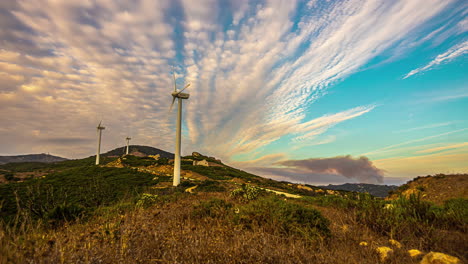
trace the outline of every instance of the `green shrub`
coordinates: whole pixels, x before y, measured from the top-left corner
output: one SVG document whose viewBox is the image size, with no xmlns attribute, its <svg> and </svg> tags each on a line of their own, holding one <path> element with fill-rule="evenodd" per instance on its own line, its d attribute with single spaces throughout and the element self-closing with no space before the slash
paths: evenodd
<svg viewBox="0 0 468 264">
<path fill-rule="evenodd" d="M 358 202 L 356 212 L 359 221 L 365 224 L 375 231 L 399 239 L 409 235 L 413 235 L 419 237 L 425 237 L 429 240 L 432 231 L 436 228 L 440 228 L 448 230 L 459 230 L 466 231 L 468 220 L 468 205 L 465 199 L 455 199 L 447 201 L 444 207 L 440 207 L 426 201 L 422 200 L 419 194 L 415 195 L 413 194 L 407 198 L 402 196 L 390 203 L 370 197 L 363 199 Z"/>
<path fill-rule="evenodd" d="M 435 212 L 439 226 L 447 229 L 452 228 L 460 230 L 464 232 L 468 232 L 468 199 L 462 198 L 456 198 L 445 201 L 443 208 L 436 211 Z"/>
<path fill-rule="evenodd" d="M 292 235 L 298 235 L 311 240 L 318 238 L 322 238 L 330 235 L 329 224 L 329 220 L 322 216 L 320 212 L 312 208 L 297 204 L 292 203 L 282 200 L 275 196 L 267 196 L 251 202 L 240 208 L 234 219 L 235 222 L 249 229 L 256 228 L 261 228 L 268 232 L 279 235 L 283 234 Z"/>
<path fill-rule="evenodd" d="M 302 199 L 320 206 L 330 206 L 344 208 L 352 208 L 356 207 L 356 202 L 357 204 L 358 199 L 366 199 L 367 196 L 371 197 L 370 196 L 369 194 L 361 193 L 355 195 L 350 193 L 349 196 L 351 197 L 344 197 L 336 195 L 319 195 L 311 197 L 304 196 Z"/>
<path fill-rule="evenodd" d="M 233 190 L 230 194 L 231 197 L 244 201 L 249 201 L 257 199 L 260 195 L 265 193 L 266 192 L 262 189 L 258 187 L 251 185 L 247 184 L 243 184 L 240 188 Z"/>
<path fill-rule="evenodd" d="M 122 164 L 135 167 L 142 166 L 149 166 L 158 164 L 158 161 L 153 158 L 149 157 L 139 157 L 131 155 L 127 155 L 122 158 Z"/>
<path fill-rule="evenodd" d="M 197 190 L 207 192 L 222 192 L 226 190 L 220 183 L 221 182 L 210 180 L 204 180 L 197 188 Z"/>
<path fill-rule="evenodd" d="M 128 168 L 111 168 L 95 166 L 86 166 L 66 170 L 50 174 L 45 178 L 32 179 L 32 180 L 19 183 L 11 183 L 0 185 L 0 201 L 3 201 L 3 207 L 0 213 L 0 218 L 3 218 L 6 222 L 10 222 L 18 212 L 30 214 L 35 219 L 44 219 L 57 207 L 64 204 L 72 204 L 81 206 L 87 208 L 87 212 L 92 212 L 96 207 L 113 205 L 126 197 L 131 197 L 136 195 L 142 191 L 144 187 L 154 184 L 154 175 L 148 173 L 144 173 Z"/>
<path fill-rule="evenodd" d="M 62 204 L 64 205 L 59 205 L 54 208 L 47 213 L 46 218 L 47 219 L 54 225 L 56 225 L 62 222 L 66 221 L 66 222 L 75 220 L 81 217 L 83 214 L 85 210 L 82 206 L 74 204 Z"/>
<path fill-rule="evenodd" d="M 198 217 L 209 217 L 216 218 L 223 217 L 227 216 L 230 212 L 233 206 L 232 204 L 221 199 L 213 198 L 213 199 L 206 201 L 204 201 L 194 207 L 193 214 L 193 216 Z"/>
<path fill-rule="evenodd" d="M 8 173 L 4 175 L 5 179 L 9 181 L 15 180 L 14 179 L 15 177 L 13 173 Z"/>
<path fill-rule="evenodd" d="M 155 204 L 158 200 L 158 195 L 151 194 L 147 193 L 143 193 L 137 201 L 136 204 L 137 207 L 141 208 L 145 208 Z"/>
</svg>

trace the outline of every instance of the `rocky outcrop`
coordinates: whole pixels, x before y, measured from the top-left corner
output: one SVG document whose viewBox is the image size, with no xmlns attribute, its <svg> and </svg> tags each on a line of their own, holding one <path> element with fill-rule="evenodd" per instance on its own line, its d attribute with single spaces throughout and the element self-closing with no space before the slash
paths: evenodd
<svg viewBox="0 0 468 264">
<path fill-rule="evenodd" d="M 461 264 L 461 260 L 457 258 L 443 253 L 437 252 L 431 252 L 427 254 L 426 254 L 421 261 L 420 264 Z"/>
<path fill-rule="evenodd" d="M 199 160 L 201 161 L 194 160 L 193 163 L 194 166 L 204 166 L 208 167 L 210 166 L 207 160 L 203 159 L 205 160 Z"/>
</svg>

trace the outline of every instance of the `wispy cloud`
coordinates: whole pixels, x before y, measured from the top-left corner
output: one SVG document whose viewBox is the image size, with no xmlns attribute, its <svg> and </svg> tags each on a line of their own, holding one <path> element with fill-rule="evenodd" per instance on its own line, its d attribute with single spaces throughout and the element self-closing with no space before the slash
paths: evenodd
<svg viewBox="0 0 468 264">
<path fill-rule="evenodd" d="M 2 2 L 0 20 L 4 26 L 0 32 L 2 47 L 0 54 L 0 115 L 2 125 L 15 128 L 2 133 L 2 150 L 6 153 L 39 150 L 45 148 L 60 150 L 60 154 L 74 157 L 95 152 L 93 145 L 70 143 L 67 149 L 58 141 L 38 144 L 29 139 L 31 131 L 38 130 L 48 134 L 49 138 L 94 138 L 96 124 L 102 117 L 107 128 L 103 142 L 105 150 L 124 143 L 130 123 L 133 130 L 134 143 L 153 145 L 170 150 L 173 146 L 174 119 L 166 114 L 171 100 L 170 65 L 175 65 L 179 81 L 191 82 L 191 98 L 184 104 L 185 128 L 184 153 L 194 149 L 228 160 L 235 154 L 248 154 L 288 136 L 298 142 L 310 141 L 333 126 L 372 111 L 375 106 L 370 102 L 343 110 L 331 109 L 327 115 L 319 116 L 305 113 L 307 105 L 324 96 L 331 85 L 346 78 L 448 7 L 453 1 L 420 0 L 410 1 L 348 1 L 312 2 L 299 10 L 298 1 L 226 1 L 196 1 L 143 0 L 135 2 L 107 1 L 83 1 L 11 0 Z"/>
<path fill-rule="evenodd" d="M 418 151 L 416 152 L 419 153 L 429 153 L 438 152 L 442 151 L 455 149 L 468 147 L 468 142 L 464 142 L 462 143 L 454 144 L 438 147 L 426 149 Z"/>
<path fill-rule="evenodd" d="M 431 124 L 407 129 L 395 131 L 395 133 L 403 133 L 416 131 L 428 129 L 442 127 L 448 126 L 453 124 L 457 122 L 451 121 L 451 122 L 447 122 Z"/>
<path fill-rule="evenodd" d="M 465 129 L 460 129 L 443 133 L 426 137 L 407 141 L 401 143 L 395 144 L 365 153 L 361 154 L 362 155 L 368 155 L 380 153 L 392 150 L 401 146 L 402 146 L 414 143 L 426 141 L 435 138 L 452 134 L 457 133 L 468 130 L 468 128 L 463 128 Z"/>
<path fill-rule="evenodd" d="M 440 64 L 449 62 L 460 56 L 464 55 L 464 54 L 468 53 L 468 41 L 458 44 L 451 48 L 447 51 L 439 55 L 433 60 L 426 65 L 422 67 L 415 69 L 411 71 L 402 78 L 405 79 L 409 77 L 431 69 Z"/>
</svg>

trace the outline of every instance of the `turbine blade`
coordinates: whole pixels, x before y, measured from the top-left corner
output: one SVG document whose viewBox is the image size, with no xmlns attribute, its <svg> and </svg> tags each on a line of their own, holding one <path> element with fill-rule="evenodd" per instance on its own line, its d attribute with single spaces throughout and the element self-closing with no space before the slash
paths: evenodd
<svg viewBox="0 0 468 264">
<path fill-rule="evenodd" d="M 183 89 L 178 92 L 179 93 L 180 93 L 190 86 L 190 83 L 186 85 Z"/>
<path fill-rule="evenodd" d="M 176 82 L 174 68 L 173 66 L 172 68 L 173 72 L 172 70 L 173 76 L 174 88 L 174 92 L 178 91 L 176 89 Z"/>
<path fill-rule="evenodd" d="M 172 102 L 172 103 L 170 107 L 169 112 L 171 112 L 176 98 L 174 96 Z"/>
</svg>

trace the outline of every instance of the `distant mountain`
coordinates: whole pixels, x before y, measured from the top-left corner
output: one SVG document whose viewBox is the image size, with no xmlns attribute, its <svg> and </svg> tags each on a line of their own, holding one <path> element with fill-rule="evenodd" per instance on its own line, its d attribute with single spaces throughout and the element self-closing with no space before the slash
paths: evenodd
<svg viewBox="0 0 468 264">
<path fill-rule="evenodd" d="M 134 145 L 130 145 L 129 148 L 129 154 L 131 154 L 137 156 L 157 155 L 158 154 L 162 157 L 172 159 L 174 158 L 174 154 L 157 148 L 146 146 Z M 126 147 L 125 145 L 124 147 L 120 147 L 103 154 L 101 155 L 108 156 L 122 156 L 124 153 L 125 155 Z"/>
<path fill-rule="evenodd" d="M 3 164 L 9 163 L 28 162 L 38 162 L 47 163 L 58 162 L 68 160 L 68 159 L 43 153 L 41 154 L 30 154 L 26 155 L 8 156 L 0 156 L 0 165 Z"/>
<path fill-rule="evenodd" d="M 384 185 L 366 184 L 360 183 L 356 184 L 346 183 L 347 184 L 335 185 L 330 184 L 327 186 L 318 186 L 327 189 L 336 190 L 351 191 L 364 193 L 366 192 L 374 196 L 379 197 L 386 197 L 389 193 L 391 191 L 395 190 L 399 187 L 398 186 L 392 185 Z"/>
</svg>

